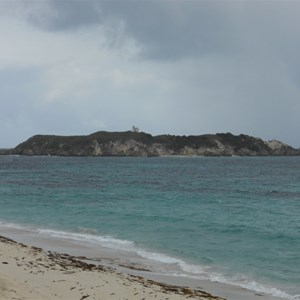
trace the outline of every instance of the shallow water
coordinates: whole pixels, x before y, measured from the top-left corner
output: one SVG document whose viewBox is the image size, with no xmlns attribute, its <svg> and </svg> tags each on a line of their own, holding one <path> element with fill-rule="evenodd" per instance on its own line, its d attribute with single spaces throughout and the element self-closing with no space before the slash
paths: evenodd
<svg viewBox="0 0 300 300">
<path fill-rule="evenodd" d="M 3 224 L 27 226 L 63 239 L 70 238 L 87 243 L 91 243 L 113 248 L 131 251 L 146 259 L 157 262 L 156 267 L 162 273 L 173 273 L 237 284 L 262 292 L 267 292 L 295 299 L 300 292 L 300 157 L 287 157 L 243 158 L 239 157 L 215 158 L 192 157 L 140 158 L 114 158 L 34 157 L 0 156 L 0 219 Z"/>
</svg>

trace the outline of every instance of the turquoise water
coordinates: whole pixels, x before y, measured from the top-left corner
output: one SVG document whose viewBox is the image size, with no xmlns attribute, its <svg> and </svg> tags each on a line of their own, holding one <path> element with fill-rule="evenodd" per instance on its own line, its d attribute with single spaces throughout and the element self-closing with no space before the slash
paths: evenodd
<svg viewBox="0 0 300 300">
<path fill-rule="evenodd" d="M 11 224 L 47 229 L 51 232 L 61 232 L 60 236 L 72 235 L 86 239 L 99 237 L 99 243 L 113 241 L 113 247 L 127 247 L 132 251 L 137 249 L 147 257 L 166 263 L 171 262 L 178 265 L 185 275 L 231 283 L 293 299 L 300 299 L 300 157 L 287 157 L 243 158 L 239 157 L 215 158 L 192 157 L 138 158 L 110 158 L 36 157 L 0 156 L 0 221 L 4 224 Z"/>
</svg>

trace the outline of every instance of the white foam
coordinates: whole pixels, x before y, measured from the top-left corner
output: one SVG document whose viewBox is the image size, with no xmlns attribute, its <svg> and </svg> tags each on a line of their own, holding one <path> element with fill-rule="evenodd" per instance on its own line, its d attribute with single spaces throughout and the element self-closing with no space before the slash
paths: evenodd
<svg viewBox="0 0 300 300">
<path fill-rule="evenodd" d="M 15 223 L 6 222 L 0 221 L 0 227 L 10 229 L 16 229 L 23 230 L 28 228 L 25 228 L 25 227 Z"/>
<path fill-rule="evenodd" d="M 52 237 L 70 240 L 72 241 L 79 242 L 88 243 L 117 250 L 129 251 L 133 251 L 135 250 L 134 243 L 130 241 L 118 239 L 114 238 L 110 236 L 103 236 L 91 234 L 79 233 L 66 232 L 62 231 L 46 229 L 37 229 L 37 232 L 41 234 L 45 234 Z"/>
<path fill-rule="evenodd" d="M 94 235 L 98 234 L 98 230 L 94 229 L 95 228 L 80 227 L 78 229 L 80 233 L 86 234 L 90 234 Z"/>
<path fill-rule="evenodd" d="M 236 275 L 232 277 L 225 276 L 221 274 L 215 273 L 211 273 L 209 277 L 209 280 L 213 282 L 218 282 L 232 285 L 237 286 L 260 293 L 266 294 L 291 300 L 295 300 L 300 299 L 295 296 L 290 295 L 287 293 L 276 288 L 269 286 L 263 285 L 255 281 L 250 279 L 243 275 Z"/>
<path fill-rule="evenodd" d="M 177 259 L 160 253 L 150 252 L 143 250 L 142 251 L 141 249 L 137 251 L 137 255 L 138 254 L 144 258 L 152 260 L 163 263 L 170 264 L 177 264 L 181 261 Z"/>
<path fill-rule="evenodd" d="M 180 259 L 176 258 L 160 253 L 151 252 L 143 250 L 138 250 L 137 254 L 143 257 L 144 258 L 148 259 L 165 264 L 177 265 L 182 271 L 193 274 L 202 275 L 208 270 L 208 267 L 201 267 L 203 266 L 189 264 Z"/>
</svg>

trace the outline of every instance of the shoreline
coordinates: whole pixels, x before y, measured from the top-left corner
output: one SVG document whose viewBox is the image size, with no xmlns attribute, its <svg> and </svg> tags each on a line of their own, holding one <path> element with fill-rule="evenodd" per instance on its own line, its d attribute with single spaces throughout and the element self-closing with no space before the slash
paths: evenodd
<svg viewBox="0 0 300 300">
<path fill-rule="evenodd" d="M 55 296 L 48 298 L 47 293 L 55 289 L 54 280 L 51 286 L 49 276 L 60 277 L 60 289 L 76 293 L 71 284 L 80 276 L 81 289 L 89 295 L 94 295 L 87 299 L 126 299 L 123 293 L 131 293 L 128 299 L 142 299 L 141 295 L 147 293 L 146 299 L 189 299 L 207 299 L 218 300 L 222 299 L 233 300 L 266 300 L 285 299 L 253 291 L 237 286 L 204 280 L 193 279 L 184 277 L 169 276 L 152 272 L 140 264 L 134 263 L 129 256 L 119 261 L 115 258 L 118 253 L 111 254 L 111 250 L 97 249 L 97 256 L 93 255 L 95 250 L 83 245 L 55 238 L 41 237 L 31 234 L 22 229 L 1 229 L 1 235 L 8 236 L 0 238 L 1 255 L 0 259 L 2 266 L 0 273 L 0 291 L 1 299 L 13 299 L 2 296 L 3 290 L 7 292 L 10 288 L 3 288 L 3 278 L 9 278 L 8 284 L 4 282 L 4 286 L 14 286 L 13 282 L 19 282 L 19 286 L 13 289 L 18 290 L 31 288 L 35 281 L 40 282 L 39 286 L 35 286 L 32 292 L 44 293 L 42 297 L 32 298 L 31 294 L 29 298 L 24 297 L 20 299 L 77 299 L 70 295 L 57 291 Z M 95 294 L 90 283 L 94 282 L 94 286 L 98 286 L 97 282 L 107 276 L 112 277 L 106 282 L 114 282 L 114 284 L 105 287 L 105 283 Z M 8 244 L 14 254 L 14 257 L 8 256 L 11 252 L 4 252 Z M 50 272 L 56 275 L 49 274 L 49 269 L 53 263 L 59 267 Z M 27 277 L 32 278 L 25 284 L 19 280 Z M 107 288 L 110 290 L 109 298 L 103 296 Z M 19 264 L 24 256 L 27 264 Z M 50 284 L 52 289 L 44 290 Z M 43 261 L 42 271 L 39 261 Z M 124 286 L 129 290 L 123 291 Z M 137 289 L 133 294 L 132 289 Z M 122 294 L 118 292 L 122 288 Z M 69 270 L 67 275 L 65 269 Z"/>
<path fill-rule="evenodd" d="M 83 299 L 87 298 L 92 299 L 142 299 L 177 299 L 200 299 L 221 300 L 223 299 L 199 290 L 193 290 L 187 287 L 179 287 L 145 279 L 141 277 L 118 272 L 111 268 L 87 263 L 83 261 L 86 257 L 77 257 L 66 254 L 61 254 L 49 251 L 46 252 L 41 248 L 26 245 L 0 235 L 1 258 L 0 285 L 0 293 L 1 299 Z"/>
</svg>

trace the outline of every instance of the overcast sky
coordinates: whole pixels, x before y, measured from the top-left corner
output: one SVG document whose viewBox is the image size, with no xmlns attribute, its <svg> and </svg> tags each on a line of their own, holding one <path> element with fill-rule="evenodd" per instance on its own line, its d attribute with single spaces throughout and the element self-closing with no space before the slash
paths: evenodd
<svg viewBox="0 0 300 300">
<path fill-rule="evenodd" d="M 0 148 L 15 146 L 35 134 L 53 134 L 66 135 L 89 134 L 99 130 L 112 131 L 126 131 L 135 125 L 142 131 L 155 135 L 162 134 L 193 135 L 222 132 L 242 133 L 262 138 L 266 140 L 277 139 L 296 147 L 300 146 L 300 1 L 172 1 L 154 0 L 126 1 L 61 0 L 27 1 L 1 0 L 0 8 Z"/>
</svg>

